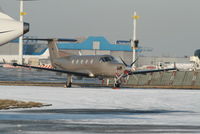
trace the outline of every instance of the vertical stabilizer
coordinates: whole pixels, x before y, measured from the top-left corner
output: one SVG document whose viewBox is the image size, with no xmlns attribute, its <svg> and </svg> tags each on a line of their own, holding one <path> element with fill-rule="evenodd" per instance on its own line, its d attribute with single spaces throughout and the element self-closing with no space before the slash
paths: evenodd
<svg viewBox="0 0 200 134">
<path fill-rule="evenodd" d="M 59 54 L 59 52 L 57 46 L 57 39 L 52 39 L 54 40 L 49 40 L 48 42 L 48 46 L 49 50 L 50 58 L 52 64 L 54 67 L 54 60 L 60 57 Z"/>
</svg>

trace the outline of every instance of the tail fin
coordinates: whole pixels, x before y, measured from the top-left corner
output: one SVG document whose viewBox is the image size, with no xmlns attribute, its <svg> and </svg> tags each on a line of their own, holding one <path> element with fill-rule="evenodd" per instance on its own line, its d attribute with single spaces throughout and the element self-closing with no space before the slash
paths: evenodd
<svg viewBox="0 0 200 134">
<path fill-rule="evenodd" d="M 54 40 L 49 40 L 48 42 L 48 46 L 49 50 L 50 58 L 52 65 L 54 65 L 54 60 L 60 57 L 59 54 L 59 52 L 57 46 L 57 39 L 52 39 Z"/>
<path fill-rule="evenodd" d="M 52 66 L 56 66 L 54 65 L 55 59 L 62 57 L 59 52 L 60 52 L 57 47 L 57 42 L 77 42 L 77 40 L 75 39 L 69 39 L 61 38 L 57 38 L 51 39 L 53 38 L 47 39 L 49 38 L 36 38 L 38 39 L 30 38 L 24 38 L 24 40 L 33 40 L 44 41 L 48 41 L 48 46 L 49 50 L 50 58 L 52 65 Z M 65 52 L 65 56 L 67 55 Z"/>
</svg>

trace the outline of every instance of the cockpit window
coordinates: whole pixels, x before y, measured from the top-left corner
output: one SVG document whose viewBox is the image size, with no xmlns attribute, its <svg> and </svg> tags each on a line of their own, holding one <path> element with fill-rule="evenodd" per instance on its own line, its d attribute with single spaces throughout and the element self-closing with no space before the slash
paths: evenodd
<svg viewBox="0 0 200 134">
<path fill-rule="evenodd" d="M 100 60 L 100 61 L 105 62 L 110 62 L 114 60 L 114 58 L 112 57 L 102 57 Z"/>
</svg>

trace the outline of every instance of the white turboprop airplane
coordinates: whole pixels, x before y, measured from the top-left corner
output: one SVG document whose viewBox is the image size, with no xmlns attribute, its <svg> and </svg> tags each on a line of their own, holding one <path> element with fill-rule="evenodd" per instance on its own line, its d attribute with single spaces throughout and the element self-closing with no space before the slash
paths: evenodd
<svg viewBox="0 0 200 134">
<path fill-rule="evenodd" d="M 1 12 L 0 13 L 0 45 L 2 45 L 10 41 L 15 39 L 28 32 L 29 30 L 29 23 L 25 23 L 18 21 L 15 20 L 9 16 Z"/>
<path fill-rule="evenodd" d="M 127 78 L 131 75 L 144 74 L 156 72 L 171 71 L 176 71 L 177 69 L 175 65 L 174 64 L 174 68 L 157 69 L 153 70 L 132 70 L 132 66 L 137 61 L 135 61 L 129 65 L 121 58 L 122 63 L 116 60 L 114 56 L 108 55 L 76 55 L 60 56 L 59 51 L 57 47 L 57 42 L 59 41 L 76 42 L 76 40 L 72 39 L 26 39 L 28 40 L 32 40 L 49 41 L 48 45 L 49 49 L 51 62 L 54 68 L 55 69 L 44 68 L 26 65 L 21 65 L 13 62 L 13 66 L 19 66 L 29 68 L 37 69 L 62 73 L 68 74 L 66 83 L 66 87 L 71 87 L 72 85 L 72 76 L 86 77 L 93 78 L 98 78 L 101 80 L 105 78 L 114 78 L 115 82 L 114 83 L 114 87 L 120 87 L 123 83 L 124 85 L 124 79 L 129 79 Z"/>
</svg>

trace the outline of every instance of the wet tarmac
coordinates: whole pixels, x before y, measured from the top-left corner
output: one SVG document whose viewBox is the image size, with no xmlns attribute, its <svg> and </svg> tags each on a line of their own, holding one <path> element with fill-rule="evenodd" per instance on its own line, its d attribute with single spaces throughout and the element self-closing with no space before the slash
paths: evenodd
<svg viewBox="0 0 200 134">
<path fill-rule="evenodd" d="M 175 114 L 173 115 L 182 114 L 193 114 L 193 112 L 187 111 L 178 111 L 156 110 L 142 110 L 120 109 L 51 109 L 47 110 L 24 110 L 16 112 L 12 111 L 13 112 L 0 112 L 0 130 L 1 134 L 44 134 L 48 133 L 49 134 L 72 133 L 152 133 L 150 134 L 159 133 L 189 133 L 187 134 L 196 133 L 200 133 L 200 126 L 196 125 L 179 125 L 167 124 L 169 125 L 163 124 L 150 124 L 143 122 L 142 124 L 138 124 L 133 121 L 142 120 L 149 120 L 144 116 L 152 116 L 152 118 L 158 115 Z M 113 119 L 119 121 L 114 123 L 113 124 Z M 142 117 L 138 117 L 139 114 Z"/>
</svg>

